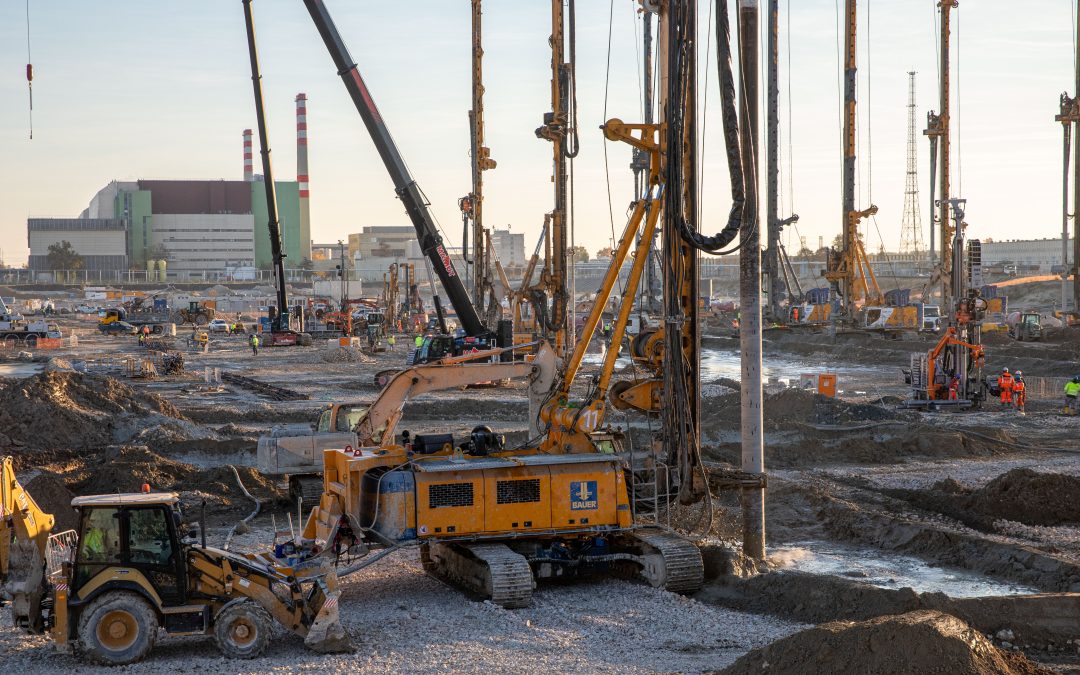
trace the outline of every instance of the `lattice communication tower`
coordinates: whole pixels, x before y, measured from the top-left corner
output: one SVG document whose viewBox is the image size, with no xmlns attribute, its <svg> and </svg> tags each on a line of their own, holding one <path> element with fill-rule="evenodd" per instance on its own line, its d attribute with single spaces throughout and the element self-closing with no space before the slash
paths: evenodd
<svg viewBox="0 0 1080 675">
<path fill-rule="evenodd" d="M 905 197 L 900 245 L 900 252 L 918 255 L 925 250 L 923 243 L 918 183 L 917 137 L 916 126 L 915 72 L 909 72 L 908 135 Z"/>
</svg>

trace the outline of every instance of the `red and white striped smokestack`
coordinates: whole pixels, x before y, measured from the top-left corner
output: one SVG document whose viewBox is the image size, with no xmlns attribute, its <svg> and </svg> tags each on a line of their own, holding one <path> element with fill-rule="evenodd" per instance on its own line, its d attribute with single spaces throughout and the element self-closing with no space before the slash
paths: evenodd
<svg viewBox="0 0 1080 675">
<path fill-rule="evenodd" d="M 299 93 L 296 97 L 297 157 L 297 180 L 299 184 L 299 198 L 303 200 L 309 198 L 308 152 L 306 93 Z"/>
<path fill-rule="evenodd" d="M 252 129 L 245 129 L 243 132 L 243 161 L 244 181 L 251 182 L 254 180 L 252 147 Z"/>
</svg>

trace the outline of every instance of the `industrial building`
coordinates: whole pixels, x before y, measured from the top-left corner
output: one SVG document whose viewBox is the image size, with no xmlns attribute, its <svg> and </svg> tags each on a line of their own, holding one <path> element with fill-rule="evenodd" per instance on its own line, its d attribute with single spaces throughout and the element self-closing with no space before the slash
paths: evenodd
<svg viewBox="0 0 1080 675">
<path fill-rule="evenodd" d="M 1062 265 L 1062 238 L 1049 238 L 1036 240 L 982 241 L 982 259 L 984 267 L 1001 263 L 1010 263 L 1025 266 L 1029 272 L 1051 273 L 1054 266 Z M 1067 246 L 1068 254 L 1066 265 L 1072 266 L 1073 262 L 1073 239 L 1069 238 Z M 1038 271 L 1030 266 L 1038 265 Z"/>
<path fill-rule="evenodd" d="M 133 269 L 158 271 L 159 277 L 178 280 L 226 278 L 236 267 L 268 268 L 272 262 L 264 179 L 254 173 L 252 165 L 252 131 L 243 131 L 243 180 L 153 180 L 113 181 L 98 191 L 78 219 L 28 219 L 30 266 L 35 272 L 48 272 L 48 246 L 67 240 L 82 257 L 88 273 L 118 273 Z M 297 140 L 297 181 L 275 181 L 283 248 L 288 266 L 298 268 L 311 257 L 307 146 L 306 95 L 296 96 Z"/>
</svg>

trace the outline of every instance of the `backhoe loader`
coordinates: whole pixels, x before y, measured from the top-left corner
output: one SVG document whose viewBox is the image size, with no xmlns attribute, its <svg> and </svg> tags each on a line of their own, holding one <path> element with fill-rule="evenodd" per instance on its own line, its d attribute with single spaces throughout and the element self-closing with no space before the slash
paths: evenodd
<svg viewBox="0 0 1080 675">
<path fill-rule="evenodd" d="M 112 666 L 139 662 L 151 652 L 161 629 L 168 635 L 212 635 L 224 656 L 250 659 L 262 654 L 271 636 L 273 621 L 303 638 L 310 649 L 324 653 L 352 650 L 339 618 L 337 576 L 333 570 L 316 563 L 295 567 L 268 554 L 238 554 L 206 546 L 204 526 L 201 543 L 196 543 L 197 533 L 183 530 L 177 494 L 149 492 L 76 497 L 71 504 L 79 514 L 79 529 L 51 535 L 54 517 L 43 512 L 16 478 L 11 456 L 3 459 L 0 489 L 0 598 L 9 603 L 15 624 L 34 634 L 48 633 L 59 651 L 70 652 L 74 647 L 89 660 Z"/>
</svg>

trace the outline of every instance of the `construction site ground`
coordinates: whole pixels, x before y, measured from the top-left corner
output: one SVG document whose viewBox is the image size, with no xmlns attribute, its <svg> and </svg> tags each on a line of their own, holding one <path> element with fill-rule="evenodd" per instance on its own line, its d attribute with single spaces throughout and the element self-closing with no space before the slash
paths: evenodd
<svg viewBox="0 0 1080 675">
<path fill-rule="evenodd" d="M 241 663 L 223 660 L 209 638 L 161 639 L 152 657 L 131 671 L 261 672 L 307 670 L 526 672 L 760 672 L 764 661 L 784 673 L 793 656 L 828 645 L 803 672 L 844 672 L 848 659 L 889 631 L 898 660 L 918 649 L 958 659 L 948 672 L 1080 672 L 1080 622 L 1067 627 L 1029 619 L 1032 594 L 1052 594 L 1046 606 L 1066 618 L 1080 602 L 1080 585 L 1080 418 L 1062 415 L 1062 397 L 1030 400 L 1026 416 L 992 401 L 980 411 L 921 413 L 902 408 L 908 394 L 901 371 L 913 351 L 925 351 L 936 338 L 768 329 L 765 342 L 768 565 L 756 570 L 736 553 L 742 526 L 737 492 L 717 489 L 709 531 L 700 506 L 672 508 L 669 520 L 694 532 L 706 553 L 707 587 L 688 598 L 626 581 L 604 578 L 570 584 L 540 584 L 529 609 L 509 610 L 471 600 L 422 572 L 415 548 L 401 550 L 343 580 L 342 620 L 358 649 L 353 655 L 322 656 L 306 651 L 300 639 L 282 635 L 259 660 Z M 78 347 L 8 355 L 0 364 L 0 452 L 14 455 L 21 480 L 64 529 L 75 524 L 67 504 L 72 495 L 151 488 L 178 491 L 190 520 L 206 500 L 209 542 L 252 550 L 268 548 L 289 517 L 285 489 L 254 470 L 256 438 L 275 424 L 312 422 L 324 402 L 375 399 L 374 373 L 404 366 L 404 337 L 395 352 L 330 354 L 324 346 L 251 349 L 243 336 L 213 336 L 206 354 L 189 346 L 184 331 L 172 342 L 186 360 L 184 374 L 130 377 L 149 354 L 131 337 L 102 337 L 91 322 L 64 324 L 79 335 Z M 408 404 L 399 430 L 453 432 L 461 437 L 482 423 L 518 442 L 525 441 L 528 410 L 524 383 L 424 395 Z M 738 339 L 723 328 L 707 326 L 703 340 L 702 435 L 704 461 L 717 475 L 739 465 Z M 1014 343 L 999 333 L 988 336 L 988 372 L 1006 366 L 1045 378 L 1080 375 L 1080 328 L 1050 330 L 1042 343 Z M 24 672 L 93 669 L 53 652 L 47 641 L 4 625 L 0 630 L 0 661 Z M 801 374 L 837 373 L 840 392 L 833 400 L 797 387 Z M 653 423 L 614 412 L 608 421 L 627 430 L 635 445 L 645 443 Z M 236 380 L 215 381 L 215 370 L 297 393 L 299 400 L 277 400 Z M 251 524 L 235 528 L 256 506 L 237 486 L 231 463 L 261 507 Z M 620 377 L 634 377 L 632 366 L 622 363 Z"/>
</svg>

